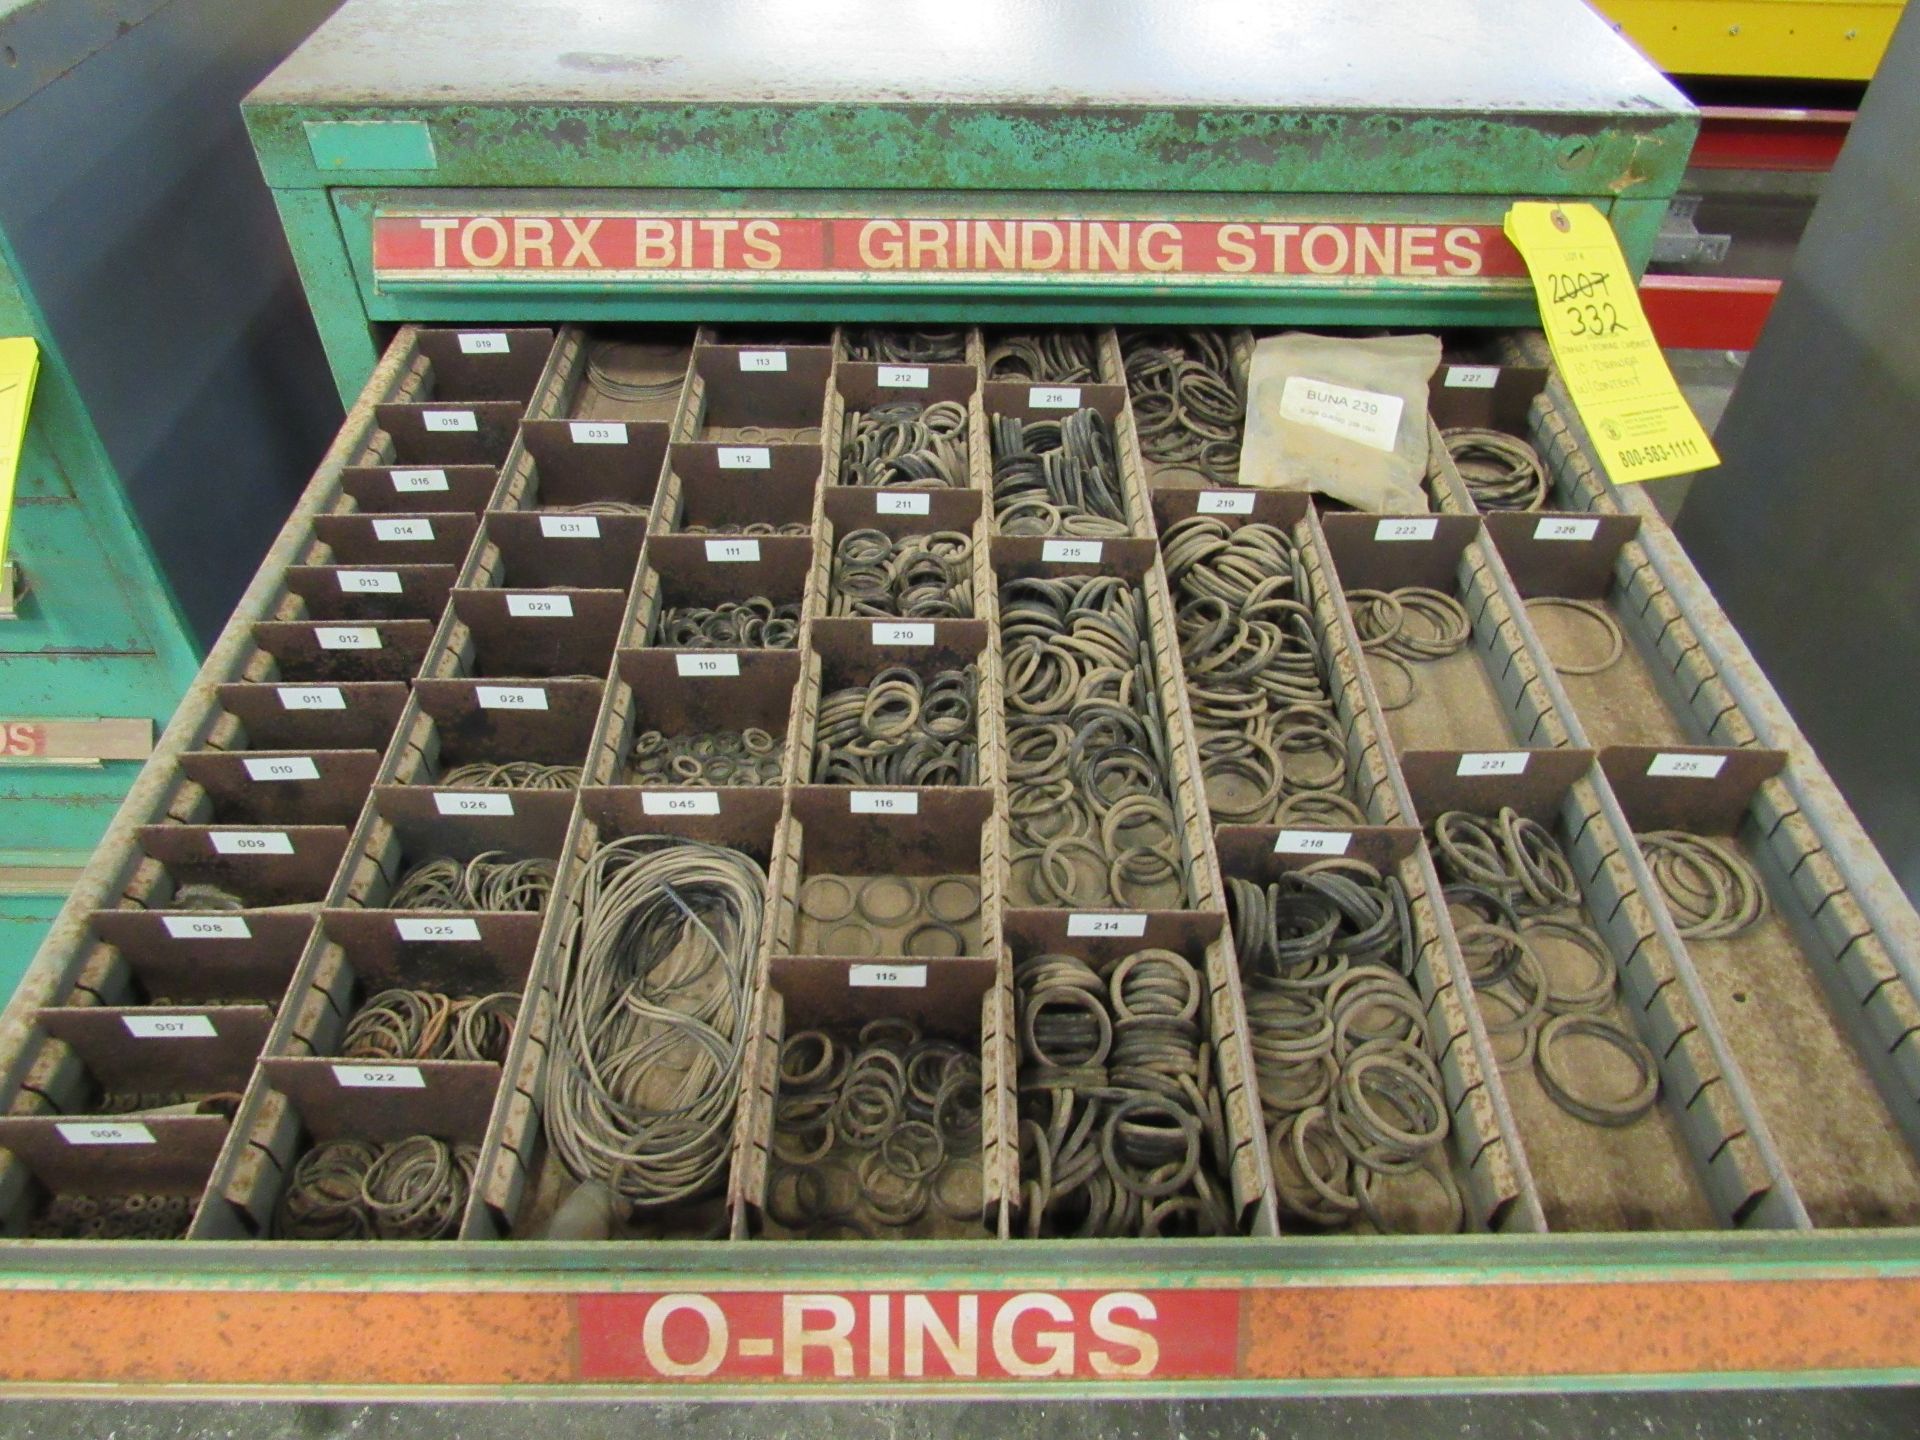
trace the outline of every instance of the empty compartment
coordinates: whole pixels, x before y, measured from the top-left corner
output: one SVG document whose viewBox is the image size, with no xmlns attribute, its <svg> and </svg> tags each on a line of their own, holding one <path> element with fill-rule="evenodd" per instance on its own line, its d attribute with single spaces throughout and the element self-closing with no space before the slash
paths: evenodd
<svg viewBox="0 0 1920 1440">
<path fill-rule="evenodd" d="M 548 791 L 498 792 L 433 791 L 385 784 L 375 788 L 362 851 L 353 859 L 344 895 L 345 904 L 381 911 L 411 911 L 470 916 L 480 912 L 544 913 L 548 908 L 573 810 L 573 793 Z"/>
<path fill-rule="evenodd" d="M 479 464 L 464 465 L 452 464 L 436 466 L 380 465 L 349 466 L 342 472 L 341 488 L 359 510 L 376 513 L 439 514 L 454 512 L 474 514 L 487 508 L 499 483 L 498 467 Z"/>
<path fill-rule="evenodd" d="M 409 687 L 402 682 L 358 682 L 338 684 L 304 685 L 261 683 L 227 683 L 215 690 L 224 715 L 212 727 L 207 741 L 227 750 L 310 750 L 338 748 L 385 750 L 405 704 Z"/>
<path fill-rule="evenodd" d="M 313 824 L 351 826 L 357 819 L 381 763 L 381 750 L 188 751 L 179 756 L 180 771 L 205 792 L 212 824 Z"/>
<path fill-rule="evenodd" d="M 594 766 L 594 783 L 709 788 L 780 785 L 786 777 L 801 660 L 796 652 L 747 652 L 736 655 L 702 657 L 653 651 L 621 651 L 615 658 L 614 687 L 601 749 Z M 721 673 L 687 672 L 684 662 L 724 659 L 730 662 Z M 703 797 L 685 799 L 690 806 L 710 803 Z"/>
<path fill-rule="evenodd" d="M 834 447 L 832 485 L 917 490 L 973 488 L 981 471 L 973 462 L 985 454 L 984 418 L 978 402 L 979 376 L 971 365 L 841 363 L 837 368 L 830 412 L 829 441 Z"/>
<path fill-rule="evenodd" d="M 329 548 L 333 562 L 348 566 L 376 566 L 392 563 L 461 565 L 465 560 L 478 527 L 478 518 L 468 514 L 426 514 L 427 507 L 416 507 L 421 513 L 317 515 L 313 521 L 315 536 Z"/>
<path fill-rule="evenodd" d="M 657 534 L 649 543 L 640 573 L 629 645 L 675 649 L 736 650 L 797 648 L 814 558 L 812 540 L 796 537 L 709 537 Z"/>
<path fill-rule="evenodd" d="M 739 1180 L 733 1166 L 761 995 L 780 795 L 771 791 L 725 790 L 714 812 L 656 815 L 641 791 L 587 790 L 575 842 L 574 885 L 564 897 L 545 989 L 551 1029 L 523 1036 L 509 1062 L 510 1090 L 484 1172 L 487 1232 L 532 1239 L 722 1238 L 736 1232 Z"/>
<path fill-rule="evenodd" d="M 12 1238 L 77 1240 L 176 1239 L 187 1234 L 229 1130 L 219 1117 L 172 1117 L 136 1122 L 74 1122 L 0 1117 L 0 1144 L 8 1154 L 0 1174 L 0 1233 Z"/>
<path fill-rule="evenodd" d="M 912 619 L 986 618 L 993 581 L 981 495 L 976 491 L 912 492 L 834 488 L 826 492 L 818 563 L 826 572 L 815 577 L 815 600 L 823 600 L 827 616 Z"/>
<path fill-rule="evenodd" d="M 456 590 L 452 597 L 453 620 L 446 631 L 445 652 L 450 669 L 440 673 L 489 679 L 575 679 L 601 681 L 606 674 L 625 619 L 627 599 L 621 590 L 531 590 Z M 528 696 L 501 700 L 499 709 L 520 705 L 538 709 L 538 700 Z"/>
<path fill-rule="evenodd" d="M 1684 959 L 1669 957 L 1636 893 L 1592 791 L 1580 779 L 1593 763 L 1591 751 L 1526 752 L 1520 773 L 1477 774 L 1471 755 L 1412 751 L 1401 760 L 1445 893 L 1463 967 L 1455 983 L 1474 1000 L 1550 1229 L 1571 1231 L 1668 1230 L 1791 1223 L 1793 1202 L 1773 1171 L 1761 1128 L 1681 984 L 1643 985 L 1651 965 L 1669 976 Z M 1488 879 L 1496 873 L 1526 874 L 1525 882 Z M 1516 837 L 1492 849 L 1481 835 Z M 1525 861 L 1512 860 L 1515 846 L 1525 846 Z"/>
<path fill-rule="evenodd" d="M 692 535 L 810 536 L 821 476 L 821 448 L 816 444 L 739 445 L 679 443 L 671 448 L 656 532 Z"/>
<path fill-rule="evenodd" d="M 622 421 L 530 420 L 523 425 L 521 457 L 506 485 L 501 508 L 560 514 L 624 515 L 645 518 L 654 506 L 671 429 L 666 422 L 629 423 Z"/>
<path fill-rule="evenodd" d="M 781 922 L 774 931 L 777 952 L 812 956 L 913 961 L 995 954 L 999 941 L 998 889 L 990 872 L 992 793 L 979 788 L 876 793 L 871 801 L 861 791 L 806 787 L 792 790 L 786 848 L 788 866 Z"/>
<path fill-rule="evenodd" d="M 1897 976 L 1870 986 L 1849 974 L 1834 936 L 1814 922 L 1810 900 L 1788 875 L 1806 867 L 1807 857 L 1782 853 L 1790 835 L 1774 830 L 1757 793 L 1776 776 L 1786 757 L 1777 751 L 1619 748 L 1602 751 L 1602 765 L 1704 993 L 1777 1144 L 1787 1170 L 1815 1226 L 1846 1228 L 1920 1223 L 1920 1176 L 1912 1091 L 1890 1067 L 1885 1034 L 1903 1032 L 1907 1022 L 1877 1023 L 1874 1011 L 1914 1002 Z M 1844 948 L 1863 951 L 1877 943 L 1869 934 Z"/>
<path fill-rule="evenodd" d="M 98 941 L 89 952 L 66 1003 L 119 1007 L 205 1007 L 259 1005 L 273 1011 L 280 1006 L 314 928 L 314 914 L 98 911 L 89 917 L 89 928 Z"/>
<path fill-rule="evenodd" d="M 310 684 L 315 682 L 408 680 L 418 672 L 434 638 L 435 620 L 409 619 L 342 624 L 307 621 L 258 621 L 251 626 L 256 645 L 272 659 L 271 673 L 256 675 L 258 679 Z"/>
<path fill-rule="evenodd" d="M 1525 619 L 1589 741 L 1597 745 L 1688 744 L 1699 731 L 1688 722 L 1690 697 L 1675 693 L 1680 681 L 1658 651 L 1659 636 L 1647 632 L 1657 613 L 1626 601 L 1620 590 L 1622 549 L 1638 535 L 1638 517 L 1579 514 L 1489 515 L 1486 529 L 1523 602 Z"/>
<path fill-rule="evenodd" d="M 431 362 L 431 369 L 417 398 L 422 401 L 519 401 L 523 405 L 531 399 L 553 346 L 555 333 L 547 327 L 520 327 L 491 329 L 423 327 L 416 332 L 417 351 Z"/>
<path fill-rule="evenodd" d="M 129 896 L 145 909 L 223 912 L 239 909 L 298 909 L 310 907 L 325 898 L 347 847 L 349 832 L 345 827 L 320 825 L 239 826 L 174 824 L 141 826 L 138 832 L 139 847 L 160 867 L 160 875 L 135 881 L 139 891 Z"/>
<path fill-rule="evenodd" d="M 1387 517 L 1329 514 L 1321 519 L 1328 550 L 1394 745 L 1400 750 L 1496 748 L 1554 743 L 1554 738 L 1515 718 L 1524 712 L 1515 694 L 1527 688 L 1534 674 L 1521 634 L 1478 547 L 1480 521 L 1464 516 Z"/>
<path fill-rule="evenodd" d="M 823 434 L 827 381 L 833 363 L 830 346 L 701 344 L 694 352 L 694 378 L 688 389 L 680 439 L 748 445 L 778 442 L 820 443 Z"/>
<path fill-rule="evenodd" d="M 416 683 L 417 711 L 397 752 L 391 778 L 395 783 L 445 788 L 567 790 L 579 787 L 604 693 L 601 681 L 554 680 L 537 687 L 544 705 L 498 704 L 495 689 L 470 680 L 436 679 Z"/>
<path fill-rule="evenodd" d="M 998 698 L 986 653 L 989 625 L 977 620 L 910 621 L 827 619 L 813 622 L 807 674 L 807 701 L 799 737 L 806 778 L 815 784 L 910 787 L 995 785 L 999 776 Z"/>
<path fill-rule="evenodd" d="M 460 570 L 456 564 L 395 564 L 371 566 L 294 565 L 286 568 L 286 587 L 303 601 L 308 617 L 314 620 L 354 622 L 395 619 L 438 620 Z"/>
<path fill-rule="evenodd" d="M 483 562 L 475 581 L 493 588 L 611 590 L 624 594 L 630 589 L 647 528 L 646 519 L 632 515 L 617 515 L 495 512 L 487 516 L 483 540 L 491 550 L 490 563 Z"/>
<path fill-rule="evenodd" d="M 981 398 L 990 443 L 989 484 L 996 534 L 1094 539 L 1146 534 L 1149 528 L 1137 455 L 1128 442 L 1131 427 L 1122 427 L 1127 395 L 1122 385 L 1016 385 L 989 381 Z"/>
</svg>

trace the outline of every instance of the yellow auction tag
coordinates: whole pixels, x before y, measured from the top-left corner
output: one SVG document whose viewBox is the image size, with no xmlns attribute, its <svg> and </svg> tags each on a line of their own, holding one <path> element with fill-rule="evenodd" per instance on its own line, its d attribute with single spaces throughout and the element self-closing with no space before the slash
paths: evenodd
<svg viewBox="0 0 1920 1440">
<path fill-rule="evenodd" d="M 1628 484 L 1699 470 L 1720 463 L 1707 435 L 1676 385 L 1639 303 L 1633 279 L 1607 219 L 1589 203 L 1519 202 L 1507 213 L 1504 230 L 1530 269 L 1545 330 L 1558 368 L 1609 475 L 1617 483 Z"/>
<path fill-rule="evenodd" d="M 31 338 L 0 338 L 0 569 L 4 568 L 9 555 L 11 516 L 17 473 L 38 367 L 38 344 Z"/>
</svg>

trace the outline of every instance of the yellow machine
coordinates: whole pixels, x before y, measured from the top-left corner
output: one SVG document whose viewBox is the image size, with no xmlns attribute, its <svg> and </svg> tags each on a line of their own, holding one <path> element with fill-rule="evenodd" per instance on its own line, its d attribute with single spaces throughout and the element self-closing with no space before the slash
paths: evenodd
<svg viewBox="0 0 1920 1440">
<path fill-rule="evenodd" d="M 1669 74 L 1863 81 L 1871 80 L 1904 8 L 1904 0 L 1596 0 L 1595 6 Z"/>
</svg>

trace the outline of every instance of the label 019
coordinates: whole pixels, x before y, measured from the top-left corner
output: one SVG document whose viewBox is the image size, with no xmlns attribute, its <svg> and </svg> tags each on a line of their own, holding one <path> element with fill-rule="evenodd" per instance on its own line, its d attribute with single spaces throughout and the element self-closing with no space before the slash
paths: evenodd
<svg viewBox="0 0 1920 1440">
<path fill-rule="evenodd" d="M 648 791 L 641 794 L 643 814 L 651 816 L 689 815 L 718 815 L 720 811 L 719 797 L 716 791 Z"/>
<path fill-rule="evenodd" d="M 459 348 L 463 354 L 473 355 L 482 354 L 509 354 L 510 346 L 508 336 L 501 332 L 463 332 L 458 337 Z"/>
<path fill-rule="evenodd" d="M 849 810 L 855 814 L 884 814 L 917 815 L 919 811 L 919 797 L 917 793 L 861 790 L 852 790 L 849 795 Z"/>
<path fill-rule="evenodd" d="M 1069 915 L 1067 932 L 1070 937 L 1107 937 L 1138 938 L 1144 934 L 1147 917 L 1143 914 L 1127 914 L 1077 913 Z"/>
</svg>

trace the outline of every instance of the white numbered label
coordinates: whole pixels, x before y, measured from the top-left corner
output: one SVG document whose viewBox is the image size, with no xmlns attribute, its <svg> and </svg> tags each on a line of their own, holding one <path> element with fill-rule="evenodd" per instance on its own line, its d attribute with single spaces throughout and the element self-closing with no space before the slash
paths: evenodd
<svg viewBox="0 0 1920 1440">
<path fill-rule="evenodd" d="M 145 1039 L 216 1038 L 217 1032 L 210 1017 L 203 1015 L 178 1016 L 173 1015 L 136 1016 L 123 1016 L 124 1026 L 132 1038 Z"/>
<path fill-rule="evenodd" d="M 1077 563 L 1090 564 L 1100 562 L 1105 543 L 1097 540 L 1042 540 L 1042 560 L 1051 563 Z"/>
<path fill-rule="evenodd" d="M 1493 366 L 1466 366 L 1454 365 L 1447 367 L 1444 383 L 1446 388 L 1491 389 L 1496 384 L 1500 368 Z"/>
<path fill-rule="evenodd" d="M 470 355 L 487 354 L 509 354 L 510 347 L 507 335 L 501 332 L 464 332 L 457 337 L 461 353 Z"/>
<path fill-rule="evenodd" d="M 1254 507 L 1254 495 L 1248 491 L 1237 492 L 1227 491 L 1202 491 L 1198 498 L 1196 509 L 1200 514 L 1251 514 Z"/>
<path fill-rule="evenodd" d="M 1375 541 L 1432 541 L 1437 534 L 1438 518 L 1416 519 L 1412 518 L 1381 519 L 1376 525 L 1374 536 Z"/>
<path fill-rule="evenodd" d="M 718 815 L 720 811 L 719 797 L 715 791 L 675 791 L 667 792 L 649 791 L 642 794 L 642 813 L 651 816 L 686 815 Z"/>
<path fill-rule="evenodd" d="M 341 570 L 336 573 L 340 591 L 347 593 L 401 593 L 403 588 L 399 574 L 392 571 Z"/>
<path fill-rule="evenodd" d="M 394 929 L 401 940 L 411 942 L 476 942 L 481 938 L 477 922 L 469 918 L 423 919 L 418 918 L 397 918 Z"/>
<path fill-rule="evenodd" d="M 581 445 L 594 444 L 628 444 L 629 437 L 626 424 L 622 422 L 598 422 L 570 421 L 569 431 L 573 443 Z"/>
<path fill-rule="evenodd" d="M 739 356 L 740 371 L 747 373 L 785 373 L 788 368 L 788 355 L 783 351 L 762 351 L 742 350 Z"/>
<path fill-rule="evenodd" d="M 393 469 L 390 476 L 394 490 L 398 493 L 446 492 L 450 488 L 445 470 L 434 468 Z"/>
<path fill-rule="evenodd" d="M 923 493 L 880 491 L 875 494 L 875 514 L 925 516 L 930 514 L 930 496 Z"/>
<path fill-rule="evenodd" d="M 1391 452 L 1396 448 L 1398 430 L 1405 404 L 1401 396 L 1340 385 L 1300 375 L 1289 376 L 1283 385 L 1279 413 L 1283 418 L 1382 451 Z"/>
<path fill-rule="evenodd" d="M 245 919 L 231 915 L 192 915 L 164 915 L 162 922 L 167 934 L 173 939 L 206 939 L 251 938 L 251 931 Z"/>
<path fill-rule="evenodd" d="M 549 709 L 546 691 L 538 687 L 517 687 L 477 686 L 476 691 L 476 703 L 483 709 L 543 711 Z"/>
<path fill-rule="evenodd" d="M 740 673 L 738 656 L 733 654 L 708 655 L 704 654 L 681 654 L 676 656 L 676 671 L 680 677 L 737 677 Z"/>
<path fill-rule="evenodd" d="M 1526 771 L 1530 756 L 1525 752 L 1470 753 L 1462 755 L 1458 763 L 1456 772 L 1458 776 L 1492 776 L 1519 775 Z"/>
<path fill-rule="evenodd" d="M 1304 830 L 1281 830 L 1277 836 L 1273 847 L 1275 854 L 1344 856 L 1347 852 L 1352 840 L 1351 832 Z"/>
<path fill-rule="evenodd" d="M 1646 773 L 1651 777 L 1686 778 L 1715 778 L 1720 774 L 1727 761 L 1727 756 L 1678 753 L 1663 753 L 1655 756 L 1649 764 Z"/>
<path fill-rule="evenodd" d="M 1029 392 L 1029 406 L 1034 409 L 1077 409 L 1081 402 L 1081 390 L 1077 387 L 1032 387 Z"/>
<path fill-rule="evenodd" d="M 770 468 L 771 454 L 769 447 L 723 447 L 718 448 L 716 453 L 717 467 L 723 470 L 766 470 Z"/>
<path fill-rule="evenodd" d="M 319 774 L 315 761 L 309 756 L 289 756 L 285 757 L 243 757 L 243 765 L 250 779 L 259 782 L 276 782 L 318 780 Z"/>
<path fill-rule="evenodd" d="M 1143 914 L 1123 914 L 1077 913 L 1069 915 L 1067 932 L 1070 937 L 1109 937 L 1138 938 L 1144 934 L 1147 917 Z"/>
<path fill-rule="evenodd" d="M 143 1145 L 155 1143 L 153 1133 L 143 1124 L 128 1122 L 115 1123 L 72 1122 L 56 1124 L 57 1132 L 71 1145 Z"/>
<path fill-rule="evenodd" d="M 377 539 L 384 542 L 411 542 L 432 541 L 435 537 L 431 522 L 424 518 L 395 519 L 375 518 L 372 523 L 372 528 Z"/>
<path fill-rule="evenodd" d="M 470 410 L 428 410 L 423 412 L 423 423 L 426 431 L 442 433 L 474 433 L 478 430 L 476 413 Z"/>
<path fill-rule="evenodd" d="M 1598 532 L 1599 522 L 1598 518 L 1547 517 L 1537 521 L 1533 534 L 1535 541 L 1568 541 L 1583 542 L 1593 540 Z"/>
<path fill-rule="evenodd" d="M 344 1088 L 392 1088 L 425 1089 L 424 1077 L 416 1066 L 334 1066 L 333 1072 L 339 1085 Z"/>
<path fill-rule="evenodd" d="M 921 366 L 880 366 L 878 373 L 878 385 L 883 388 L 897 388 L 926 389 L 929 383 L 929 368 Z"/>
<path fill-rule="evenodd" d="M 858 988 L 880 987 L 885 988 L 925 988 L 927 981 L 927 965 L 889 965 L 859 964 L 849 967 L 849 985 Z"/>
<path fill-rule="evenodd" d="M 849 801 L 850 812 L 856 814 L 886 814 L 917 815 L 919 811 L 919 797 L 917 793 L 855 790 L 850 792 Z"/>
<path fill-rule="evenodd" d="M 935 625 L 930 622 L 877 621 L 872 624 L 872 643 L 877 646 L 928 646 L 935 642 Z"/>
<path fill-rule="evenodd" d="M 511 816 L 515 813 L 511 797 L 504 794 L 476 794 L 436 792 L 434 796 L 437 812 L 444 816 L 468 815 Z"/>
<path fill-rule="evenodd" d="M 212 846 L 217 853 L 228 855 L 292 855 L 294 851 L 290 837 L 282 831 L 217 831 L 209 833 Z"/>
<path fill-rule="evenodd" d="M 379 650 L 383 648 L 381 636 L 375 628 L 362 626 L 317 626 L 315 631 L 316 641 L 320 648 L 331 651 L 352 650 Z"/>
<path fill-rule="evenodd" d="M 599 538 L 601 534 L 598 517 L 587 515 L 543 515 L 539 518 L 542 535 L 548 538 Z"/>
<path fill-rule="evenodd" d="M 707 539 L 704 546 L 706 558 L 710 563 L 753 563 L 761 560 L 760 542 L 757 538 L 737 539 Z"/>
<path fill-rule="evenodd" d="M 276 689 L 284 710 L 344 710 L 346 706 L 343 692 L 337 687 L 320 686 L 316 687 L 295 687 L 283 686 Z"/>
<path fill-rule="evenodd" d="M 509 594 L 506 600 L 508 614 L 513 617 L 524 618 L 540 617 L 559 618 L 569 618 L 574 615 L 570 597 L 563 595 L 525 594 Z"/>
</svg>

